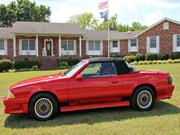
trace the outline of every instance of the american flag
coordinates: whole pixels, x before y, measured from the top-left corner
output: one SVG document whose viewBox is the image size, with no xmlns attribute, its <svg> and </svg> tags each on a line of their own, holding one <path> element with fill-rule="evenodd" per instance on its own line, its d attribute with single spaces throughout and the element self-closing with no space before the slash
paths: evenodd
<svg viewBox="0 0 180 135">
<path fill-rule="evenodd" d="M 98 7 L 99 9 L 103 9 L 108 8 L 108 1 L 104 1 L 106 2 L 100 2 Z"/>
</svg>

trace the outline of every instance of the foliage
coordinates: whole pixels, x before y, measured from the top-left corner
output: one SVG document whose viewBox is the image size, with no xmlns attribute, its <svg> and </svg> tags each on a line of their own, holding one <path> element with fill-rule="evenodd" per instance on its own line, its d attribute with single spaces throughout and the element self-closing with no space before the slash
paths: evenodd
<svg viewBox="0 0 180 135">
<path fill-rule="evenodd" d="M 143 54 L 136 54 L 134 60 L 137 61 L 141 61 L 145 60 L 145 55 Z"/>
<path fill-rule="evenodd" d="M 0 59 L 0 72 L 7 71 L 12 68 L 12 62 L 10 60 L 6 59 L 2 59 L 1 61 Z"/>
<path fill-rule="evenodd" d="M 158 55 L 155 53 L 150 53 L 146 54 L 146 60 L 158 60 Z"/>
<path fill-rule="evenodd" d="M 130 55 L 128 56 L 124 56 L 123 59 L 129 63 L 134 61 L 135 57 L 136 56 Z"/>
<path fill-rule="evenodd" d="M 130 63 L 134 65 L 139 65 L 152 64 L 165 64 L 176 63 L 180 63 L 180 59 L 175 59 L 173 60 L 169 59 L 167 60 L 157 60 L 143 61 L 139 61 L 138 62 L 136 61 Z"/>
<path fill-rule="evenodd" d="M 180 59 L 180 52 L 173 52 L 171 56 L 172 59 Z"/>
<path fill-rule="evenodd" d="M 61 69 L 68 69 L 69 67 L 68 63 L 65 61 L 59 61 L 58 63 L 58 67 Z"/>
<path fill-rule="evenodd" d="M 14 62 L 13 67 L 15 69 L 20 69 L 31 68 L 35 68 L 36 65 L 36 69 L 38 67 L 39 69 L 40 66 L 40 62 L 39 61 L 31 60 L 18 60 Z"/>
<path fill-rule="evenodd" d="M 59 59 L 58 63 L 62 61 L 63 61 L 67 62 L 68 66 L 72 67 L 73 66 L 80 62 L 80 59 L 78 58 L 63 58 Z"/>
<path fill-rule="evenodd" d="M 44 5 L 36 5 L 36 3 L 29 0 L 15 0 L 6 5 L 2 4 L 0 4 L 0 27 L 7 27 L 12 26 L 12 24 L 16 21 L 31 21 L 44 22 L 48 22 L 50 17 L 51 13 L 50 7 L 48 7 Z"/>
<path fill-rule="evenodd" d="M 81 28 L 85 30 L 89 30 L 94 29 L 97 25 L 98 21 L 94 16 L 92 13 L 83 13 L 78 15 L 72 16 L 70 17 L 68 21 L 68 23 L 75 23 L 79 24 Z"/>
<path fill-rule="evenodd" d="M 169 59 L 169 55 L 167 54 L 159 54 L 159 60 L 168 60 Z"/>
</svg>

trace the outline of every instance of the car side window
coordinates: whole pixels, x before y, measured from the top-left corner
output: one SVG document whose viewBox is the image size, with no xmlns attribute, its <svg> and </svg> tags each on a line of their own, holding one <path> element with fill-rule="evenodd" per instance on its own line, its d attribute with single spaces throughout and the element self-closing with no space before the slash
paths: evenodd
<svg viewBox="0 0 180 135">
<path fill-rule="evenodd" d="M 112 76 L 117 74 L 116 68 L 113 62 L 98 62 L 94 63 L 90 63 L 81 73 L 85 79 L 92 78 L 105 77 Z"/>
</svg>

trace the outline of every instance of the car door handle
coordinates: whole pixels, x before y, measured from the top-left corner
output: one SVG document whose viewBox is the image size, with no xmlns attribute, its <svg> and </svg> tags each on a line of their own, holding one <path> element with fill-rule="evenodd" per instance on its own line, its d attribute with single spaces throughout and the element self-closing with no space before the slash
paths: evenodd
<svg viewBox="0 0 180 135">
<path fill-rule="evenodd" d="M 116 80 L 115 80 L 111 82 L 114 84 L 120 82 Z"/>
</svg>

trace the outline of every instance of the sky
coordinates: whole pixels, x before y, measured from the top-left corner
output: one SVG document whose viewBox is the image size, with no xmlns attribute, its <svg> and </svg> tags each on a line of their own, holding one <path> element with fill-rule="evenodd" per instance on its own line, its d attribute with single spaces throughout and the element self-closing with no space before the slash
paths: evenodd
<svg viewBox="0 0 180 135">
<path fill-rule="evenodd" d="M 109 0 L 109 8 L 110 16 L 117 14 L 117 18 L 118 22 L 122 24 L 126 24 L 130 25 L 134 21 L 140 22 L 141 24 L 149 26 L 165 17 L 167 17 L 173 19 L 177 21 L 180 21 L 180 0 Z M 86 12 L 90 12 L 94 14 L 94 16 L 100 20 L 100 16 L 98 6 L 99 2 L 103 1 L 107 1 L 105 0 L 32 0 L 30 1 L 35 1 L 37 5 L 41 4 L 45 5 L 50 6 L 52 13 L 50 19 L 51 22 L 66 22 L 70 16 L 76 15 L 79 14 Z M 13 0 L 0 0 L 0 3 L 6 4 Z"/>
</svg>

